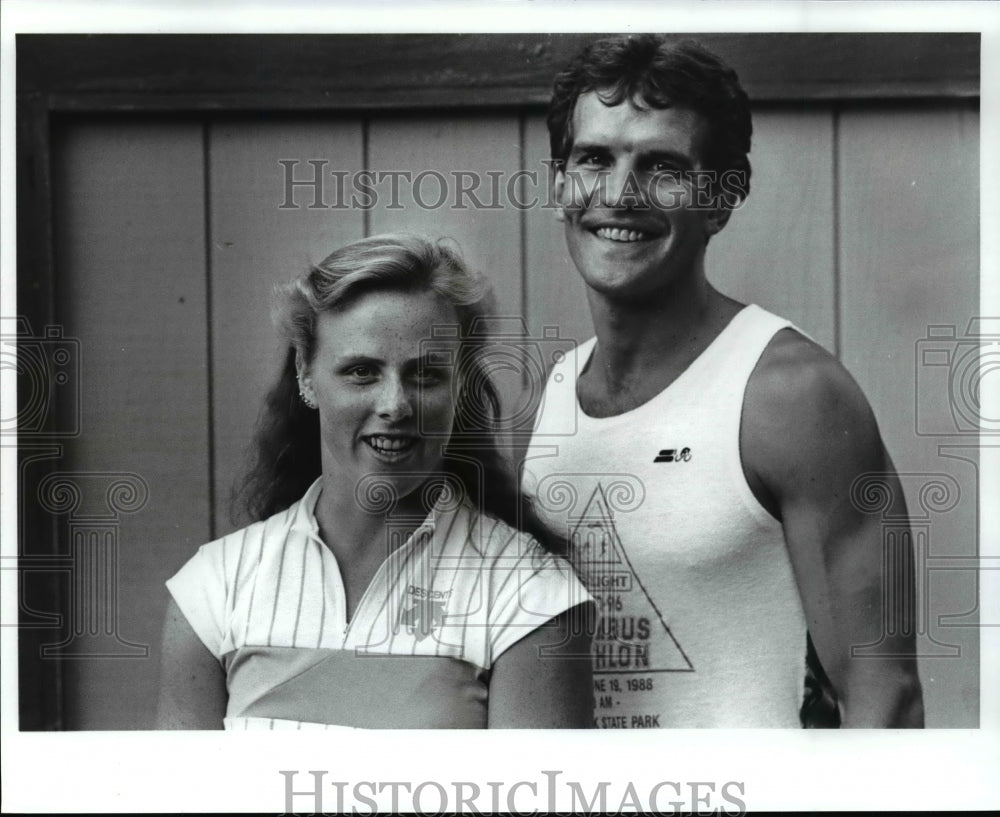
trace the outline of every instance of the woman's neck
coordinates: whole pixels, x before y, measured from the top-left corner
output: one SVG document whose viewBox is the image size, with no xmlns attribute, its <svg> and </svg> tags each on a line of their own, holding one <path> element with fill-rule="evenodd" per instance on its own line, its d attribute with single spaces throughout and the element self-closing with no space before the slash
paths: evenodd
<svg viewBox="0 0 1000 817">
<path fill-rule="evenodd" d="M 324 472 L 321 492 L 314 510 L 321 538 L 338 558 L 354 558 L 373 555 L 373 550 L 377 550 L 383 558 L 402 543 L 425 519 L 428 512 L 421 500 L 422 491 L 417 490 L 394 502 L 391 499 L 391 489 L 387 486 L 377 486 L 365 496 L 358 496 L 354 486 L 345 487 Z"/>
</svg>

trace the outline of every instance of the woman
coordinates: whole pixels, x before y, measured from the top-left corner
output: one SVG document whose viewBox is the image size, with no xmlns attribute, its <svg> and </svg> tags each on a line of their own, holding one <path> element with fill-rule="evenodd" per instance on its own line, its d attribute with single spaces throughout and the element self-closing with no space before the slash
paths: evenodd
<svg viewBox="0 0 1000 817">
<path fill-rule="evenodd" d="M 485 313 L 486 288 L 448 248 L 411 235 L 370 237 L 341 248 L 285 289 L 281 327 L 290 347 L 282 377 L 267 399 L 256 442 L 256 461 L 244 485 L 244 499 L 257 523 L 204 546 L 167 584 L 172 596 L 165 623 L 159 728 L 382 727 L 386 728 L 579 727 L 591 725 L 590 621 L 592 602 L 565 562 L 546 552 L 517 526 L 539 530 L 505 468 L 494 438 L 499 401 L 485 368 L 473 324 Z"/>
</svg>

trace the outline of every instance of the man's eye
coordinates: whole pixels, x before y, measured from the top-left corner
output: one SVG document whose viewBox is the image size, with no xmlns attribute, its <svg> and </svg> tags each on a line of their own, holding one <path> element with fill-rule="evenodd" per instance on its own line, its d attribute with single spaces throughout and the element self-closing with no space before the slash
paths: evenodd
<svg viewBox="0 0 1000 817">
<path fill-rule="evenodd" d="M 415 375 L 416 380 L 420 383 L 426 385 L 439 383 L 446 379 L 446 370 L 439 367 L 425 366 L 416 370 Z"/>
<path fill-rule="evenodd" d="M 656 162 L 651 169 L 657 180 L 661 180 L 681 181 L 682 174 L 682 170 L 674 164 L 669 162 Z"/>
<path fill-rule="evenodd" d="M 581 154 L 574 160 L 574 164 L 580 167 L 594 168 L 606 166 L 606 160 L 602 155 L 595 153 Z"/>
</svg>

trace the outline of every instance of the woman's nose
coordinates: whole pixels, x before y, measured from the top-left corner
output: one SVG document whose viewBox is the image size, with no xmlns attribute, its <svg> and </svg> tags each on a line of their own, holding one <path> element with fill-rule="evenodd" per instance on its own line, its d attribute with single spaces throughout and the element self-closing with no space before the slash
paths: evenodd
<svg viewBox="0 0 1000 817">
<path fill-rule="evenodd" d="M 396 422 L 407 419 L 413 415 L 413 398 L 405 384 L 399 378 L 386 378 L 379 392 L 377 411 L 380 417 L 390 421 Z"/>
</svg>

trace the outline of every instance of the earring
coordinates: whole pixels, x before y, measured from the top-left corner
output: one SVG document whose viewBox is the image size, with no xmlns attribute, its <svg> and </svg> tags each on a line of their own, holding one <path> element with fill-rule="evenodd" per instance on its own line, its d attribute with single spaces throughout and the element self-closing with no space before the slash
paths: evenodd
<svg viewBox="0 0 1000 817">
<path fill-rule="evenodd" d="M 300 380 L 299 385 L 299 394 L 301 399 L 306 406 L 310 409 L 316 409 L 317 405 L 306 393 L 302 384 Z"/>
</svg>

